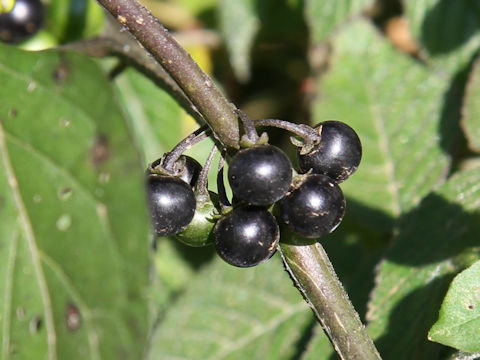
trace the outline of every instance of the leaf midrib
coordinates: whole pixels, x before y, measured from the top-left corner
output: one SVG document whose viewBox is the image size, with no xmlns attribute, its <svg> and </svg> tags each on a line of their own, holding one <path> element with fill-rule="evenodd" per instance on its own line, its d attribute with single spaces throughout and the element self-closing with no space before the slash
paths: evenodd
<svg viewBox="0 0 480 360">
<path fill-rule="evenodd" d="M 35 273 L 38 283 L 44 307 L 46 329 L 47 333 L 47 337 L 48 359 L 53 360 L 57 360 L 56 345 L 56 332 L 55 328 L 51 301 L 45 276 L 41 263 L 34 233 L 24 202 L 18 188 L 18 182 L 12 166 L 8 150 L 6 145 L 4 128 L 0 120 L 0 156 L 2 157 L 7 177 L 7 181 L 13 197 L 14 203 L 19 215 L 20 224 L 24 233 Z"/>
</svg>

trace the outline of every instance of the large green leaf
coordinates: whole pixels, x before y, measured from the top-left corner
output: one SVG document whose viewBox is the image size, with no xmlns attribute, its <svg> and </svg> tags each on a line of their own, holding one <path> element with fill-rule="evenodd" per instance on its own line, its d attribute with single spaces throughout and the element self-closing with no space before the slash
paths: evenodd
<svg viewBox="0 0 480 360">
<path fill-rule="evenodd" d="M 478 184 L 480 180 L 480 169 L 476 168 L 454 176 L 437 191 L 426 197 L 419 206 L 403 217 L 398 228 L 398 234 L 378 269 L 375 288 L 370 302 L 368 316 L 370 333 L 374 337 L 382 355 L 389 359 L 435 359 L 442 350 L 441 346 L 427 341 L 427 332 L 436 319 L 442 299 L 453 276 L 459 271 L 478 259 L 479 255 L 478 244 L 478 234 L 480 230 L 480 213 L 478 209 L 480 194 Z"/>
<path fill-rule="evenodd" d="M 464 103 L 462 125 L 470 147 L 473 151 L 480 151 L 480 105 L 478 100 L 480 96 L 480 61 L 476 60 L 471 72 L 468 84 Z"/>
<path fill-rule="evenodd" d="M 471 57 L 480 47 L 480 4 L 476 1 L 415 0 L 407 0 L 405 4 L 405 12 L 413 35 L 427 51 L 428 60 L 452 72 L 464 67 Z"/>
<path fill-rule="evenodd" d="M 171 359 L 290 359 L 297 350 L 295 345 L 300 339 L 304 330 L 311 322 L 312 314 L 283 269 L 278 256 L 274 256 L 270 261 L 255 268 L 243 269 L 235 268 L 225 263 L 217 257 L 209 266 L 205 267 L 190 281 L 189 286 L 175 304 L 169 308 L 159 325 L 153 338 L 149 358 L 166 360 Z"/>
<path fill-rule="evenodd" d="M 433 188 L 442 183 L 449 165 L 449 158 L 443 150 L 441 144 L 449 134 L 440 132 L 439 123 L 442 114 L 443 96 L 448 86 L 448 79 L 398 53 L 368 23 L 359 21 L 348 26 L 333 39 L 334 50 L 330 71 L 319 81 L 319 95 L 314 108 L 314 117 L 317 122 L 334 119 L 346 122 L 357 131 L 363 146 L 363 158 L 358 171 L 349 179 L 341 184 L 343 190 L 351 198 L 380 214 L 371 211 L 363 212 L 349 209 L 380 229 L 390 228 L 391 220 L 417 203 Z"/>
<path fill-rule="evenodd" d="M 116 83 L 122 105 L 125 112 L 128 116 L 132 131 L 136 141 L 142 151 L 145 160 L 145 164 L 153 161 L 162 156 L 165 152 L 169 151 L 181 140 L 182 134 L 182 121 L 185 117 L 185 113 L 170 95 L 163 90 L 159 88 L 151 81 L 143 75 L 132 69 L 128 69 L 116 78 Z"/>
<path fill-rule="evenodd" d="M 328 1 L 306 0 L 305 15 L 310 27 L 311 38 L 311 42 L 315 44 L 325 41 L 338 26 L 342 24 L 355 15 L 359 15 L 361 11 L 371 6 L 375 2 L 371 0 L 346 0 Z"/>
<path fill-rule="evenodd" d="M 221 0 L 219 3 L 219 9 L 220 29 L 225 40 L 231 63 L 236 76 L 242 81 L 248 80 L 250 75 L 250 53 L 253 42 L 260 25 L 257 8 L 257 0 Z"/>
<path fill-rule="evenodd" d="M 144 204 L 143 171 L 127 127 L 115 102 L 112 90 L 95 63 L 78 55 L 60 52 L 30 53 L 0 45 L 0 189 L 0 293 L 0 331 L 2 358 L 43 359 L 131 359 L 140 357 L 145 345 L 148 326 L 146 292 L 148 281 L 148 240 L 149 226 Z"/>
<path fill-rule="evenodd" d="M 452 283 L 441 307 L 439 319 L 429 331 L 429 339 L 458 349 L 471 352 L 480 351 L 480 339 L 478 335 L 480 327 L 480 261 L 477 262 L 456 276 Z"/>
</svg>

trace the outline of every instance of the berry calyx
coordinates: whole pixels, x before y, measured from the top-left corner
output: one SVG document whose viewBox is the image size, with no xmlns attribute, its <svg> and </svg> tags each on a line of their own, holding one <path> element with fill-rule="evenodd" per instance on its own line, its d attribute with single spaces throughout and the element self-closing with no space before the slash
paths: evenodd
<svg viewBox="0 0 480 360">
<path fill-rule="evenodd" d="M 154 230 L 157 236 L 164 236 L 176 234 L 182 231 L 189 225 L 193 218 L 195 213 L 196 203 L 194 192 L 189 184 L 179 178 L 153 174 L 148 176 L 147 181 L 147 190 L 150 213 Z"/>
<path fill-rule="evenodd" d="M 236 208 L 221 218 L 217 223 L 214 230 L 215 236 L 215 244 L 216 250 L 220 257 L 228 263 L 234 266 L 241 267 L 251 267 L 259 264 L 267 260 L 275 253 L 279 238 L 279 228 L 274 216 L 265 210 L 250 206 L 245 207 Z"/>
<path fill-rule="evenodd" d="M 176 239 L 185 244 L 194 247 L 199 247 L 208 245 L 213 243 L 213 229 L 216 223 L 218 215 L 217 209 L 210 199 L 197 199 L 197 203 L 195 213 L 193 218 L 187 227 L 181 232 L 175 235 Z M 215 193 L 210 195 L 216 195 Z"/>
<path fill-rule="evenodd" d="M 6 12 L 0 13 L 0 40 L 6 42 L 14 43 L 22 41 L 34 35 L 41 27 L 44 21 L 44 6 L 40 0 L 16 0 L 10 11 Z"/>
<path fill-rule="evenodd" d="M 359 137 L 353 129 L 345 123 L 337 121 L 326 121 L 314 126 L 321 138 L 320 142 L 307 154 L 302 154 L 300 150 L 298 157 L 298 161 L 301 171 L 305 173 L 310 170 L 314 173 L 327 175 L 336 182 L 339 183 L 345 180 L 353 174 L 357 169 L 361 160 L 362 154 L 362 149 Z"/>
<path fill-rule="evenodd" d="M 340 188 L 332 179 L 325 175 L 315 174 L 310 174 L 301 176 L 284 198 L 279 203 L 281 217 L 283 221 L 290 229 L 306 238 L 316 238 L 331 232 L 339 225 L 343 217 L 345 209 L 345 200 L 342 192 Z"/>
<path fill-rule="evenodd" d="M 239 198 L 253 205 L 264 206 L 272 204 L 282 198 L 289 189 L 292 177 L 292 167 L 290 161 L 283 151 L 276 147 L 271 145 L 258 145 L 250 148 L 242 149 L 233 156 L 228 171 L 228 179 L 234 195 Z"/>
</svg>

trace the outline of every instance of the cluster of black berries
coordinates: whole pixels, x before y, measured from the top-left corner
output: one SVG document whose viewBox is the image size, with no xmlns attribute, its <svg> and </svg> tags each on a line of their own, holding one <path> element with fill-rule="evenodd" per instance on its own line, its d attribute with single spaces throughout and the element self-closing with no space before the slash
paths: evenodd
<svg viewBox="0 0 480 360">
<path fill-rule="evenodd" d="M 41 0 L 4 0 L 0 2 L 0 41 L 12 43 L 16 43 L 27 39 L 35 34 L 41 27 L 44 21 L 44 6 Z"/>
<path fill-rule="evenodd" d="M 267 144 L 253 143 L 235 153 L 231 158 L 228 171 L 228 179 L 233 195 L 233 205 L 227 200 L 223 186 L 223 171 L 218 171 L 219 195 L 206 191 L 206 176 L 214 152 L 211 153 L 204 168 L 192 158 L 184 156 L 174 156 L 170 153 L 150 165 L 148 171 L 148 189 L 151 215 L 156 235 L 174 235 L 183 242 L 193 246 L 202 246 L 213 242 L 220 257 L 230 264 L 240 267 L 250 267 L 264 262 L 275 253 L 280 237 L 278 218 L 292 231 L 305 238 L 318 238 L 333 231 L 341 223 L 345 210 L 345 200 L 339 184 L 355 172 L 361 160 L 362 152 L 360 140 L 353 129 L 340 121 L 325 121 L 312 128 L 305 125 L 297 125 L 278 120 L 255 121 L 257 125 L 277 126 L 292 131 L 304 139 L 292 141 L 299 147 L 298 154 L 299 174 L 294 170 L 288 156 L 277 147 Z M 185 143 L 192 144 L 192 138 Z"/>
</svg>

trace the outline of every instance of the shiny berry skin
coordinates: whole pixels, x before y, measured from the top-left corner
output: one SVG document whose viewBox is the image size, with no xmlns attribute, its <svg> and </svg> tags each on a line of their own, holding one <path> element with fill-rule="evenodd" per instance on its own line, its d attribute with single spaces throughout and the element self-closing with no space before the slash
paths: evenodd
<svg viewBox="0 0 480 360">
<path fill-rule="evenodd" d="M 276 147 L 271 145 L 260 145 L 241 150 L 234 155 L 229 165 L 228 176 L 229 181 L 233 194 L 240 199 L 254 205 L 263 206 L 272 204 L 282 198 L 286 193 L 290 187 L 292 176 L 292 166 L 290 161 L 283 151 Z"/>
<path fill-rule="evenodd" d="M 14 6 L 9 12 L 1 13 L 0 16 L 0 39 L 1 41 L 14 43 L 22 41 L 32 36 L 42 27 L 44 20 L 44 6 L 40 0 L 16 0 Z"/>
<path fill-rule="evenodd" d="M 214 230 L 215 236 L 215 245 L 218 255 L 229 264 L 239 267 L 251 267 L 259 264 L 267 260 L 275 253 L 279 238 L 279 228 L 275 218 L 272 214 L 265 210 L 251 206 L 236 208 L 221 218 L 217 223 Z"/>
<path fill-rule="evenodd" d="M 170 176 L 156 175 L 149 175 L 147 181 L 147 192 L 151 218 L 154 230 L 157 236 L 164 236 L 176 234 L 182 231 L 187 227 L 194 217 L 196 206 L 196 201 L 194 193 L 190 185 L 179 178 Z"/>
<path fill-rule="evenodd" d="M 353 174 L 357 169 L 362 157 L 362 148 L 360 140 L 357 134 L 351 127 L 344 123 L 337 121 L 325 121 L 314 127 L 321 136 L 320 143 L 314 147 L 314 149 L 305 155 L 299 154 L 298 157 L 299 166 L 302 172 L 307 173 L 311 168 L 313 173 L 326 175 L 333 179 L 335 182 L 339 183 L 345 180 Z"/>
<path fill-rule="evenodd" d="M 178 177 L 186 182 L 192 186 L 195 186 L 199 175 L 202 169 L 202 165 L 198 161 L 191 157 L 186 155 L 182 155 L 175 163 L 172 170 L 170 175 Z M 165 170 L 157 168 L 161 165 L 163 159 L 161 158 L 151 163 L 147 169 L 147 174 L 157 174 L 167 175 Z"/>
<path fill-rule="evenodd" d="M 182 155 L 179 160 L 183 164 L 179 168 L 179 177 L 183 180 L 188 183 L 192 186 L 195 186 L 200 173 L 202 169 L 202 165 L 196 160 L 190 156 Z"/>
<path fill-rule="evenodd" d="M 315 174 L 308 174 L 301 177 L 299 181 L 294 184 L 292 188 L 288 193 L 279 203 L 281 217 L 284 222 L 290 229 L 304 237 L 309 238 L 317 238 L 333 231 L 340 223 L 343 217 L 345 210 L 345 200 L 342 192 L 340 188 L 332 179 L 325 175 Z"/>
</svg>

